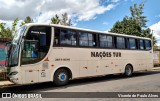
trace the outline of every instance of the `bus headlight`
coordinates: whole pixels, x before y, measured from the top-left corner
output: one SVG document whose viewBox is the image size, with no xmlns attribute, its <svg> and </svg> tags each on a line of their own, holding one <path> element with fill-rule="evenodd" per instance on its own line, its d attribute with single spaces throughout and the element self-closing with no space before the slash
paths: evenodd
<svg viewBox="0 0 160 101">
<path fill-rule="evenodd" d="M 10 73 L 8 74 L 10 75 L 15 75 L 19 72 L 15 71 Z"/>
</svg>

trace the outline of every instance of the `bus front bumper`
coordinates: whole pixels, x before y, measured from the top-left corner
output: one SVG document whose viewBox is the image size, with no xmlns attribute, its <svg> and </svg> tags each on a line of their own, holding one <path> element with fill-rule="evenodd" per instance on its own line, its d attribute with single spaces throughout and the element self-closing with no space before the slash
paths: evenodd
<svg viewBox="0 0 160 101">
<path fill-rule="evenodd" d="M 10 72 L 8 76 L 9 80 L 10 81 L 16 84 L 22 84 L 20 78 L 19 79 L 19 74 L 18 73 L 14 75 L 12 74 L 15 72 L 11 72 L 11 74 Z"/>
</svg>

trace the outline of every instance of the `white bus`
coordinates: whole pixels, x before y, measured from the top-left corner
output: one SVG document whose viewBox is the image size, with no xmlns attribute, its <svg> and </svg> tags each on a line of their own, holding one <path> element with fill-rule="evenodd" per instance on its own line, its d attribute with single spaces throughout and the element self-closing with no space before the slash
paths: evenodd
<svg viewBox="0 0 160 101">
<path fill-rule="evenodd" d="M 45 82 L 53 81 L 57 85 L 64 85 L 68 83 L 70 79 L 75 79 L 85 77 L 90 77 L 111 74 L 119 73 L 123 73 L 127 76 L 131 76 L 133 72 L 144 70 L 150 70 L 153 66 L 153 54 L 151 41 L 149 38 L 145 38 L 127 35 L 118 34 L 114 33 L 97 31 L 85 29 L 71 27 L 51 24 L 39 24 L 31 23 L 27 24 L 20 28 L 15 37 L 11 43 L 11 46 L 8 53 L 8 67 L 10 68 L 10 72 L 8 76 L 11 81 L 17 84 L 25 84 Z"/>
</svg>

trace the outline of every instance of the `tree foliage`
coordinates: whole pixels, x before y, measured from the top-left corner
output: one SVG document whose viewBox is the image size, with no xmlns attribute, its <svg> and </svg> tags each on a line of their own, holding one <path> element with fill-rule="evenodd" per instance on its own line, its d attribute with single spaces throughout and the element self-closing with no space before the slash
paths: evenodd
<svg viewBox="0 0 160 101">
<path fill-rule="evenodd" d="M 31 17 L 29 16 L 27 16 L 24 21 L 26 23 L 33 23 L 33 21 Z"/>
<path fill-rule="evenodd" d="M 130 10 L 132 18 L 137 22 L 135 23 L 138 23 L 140 27 L 146 27 L 146 23 L 148 20 L 147 21 L 146 16 L 141 15 L 144 13 L 143 10 L 144 4 L 142 3 L 137 6 L 137 4 L 134 4 L 133 8 L 131 5 Z"/>
<path fill-rule="evenodd" d="M 73 25 L 71 23 L 71 19 L 68 18 L 68 14 L 67 13 L 63 13 L 65 14 L 62 14 L 62 18 L 60 22 L 61 25 L 69 26 Z"/>
<path fill-rule="evenodd" d="M 11 27 L 6 27 L 6 23 L 0 23 L 0 38 L 10 38 L 11 39 L 16 35 L 18 26 L 17 27 L 19 20 L 17 17 L 13 22 Z M 67 13 L 63 13 L 61 19 L 57 14 L 52 18 L 51 19 L 51 23 L 54 24 L 59 24 L 67 26 L 71 26 L 72 25 L 71 20 L 71 18 L 70 20 Z M 20 27 L 27 23 L 33 23 L 33 19 L 29 16 L 28 16 L 23 20 L 25 21 L 22 21 L 20 26 L 18 27 Z"/>
<path fill-rule="evenodd" d="M 15 36 L 16 36 L 18 25 L 19 20 L 17 17 L 13 22 L 11 27 L 6 27 L 6 23 L 0 23 L 0 38 L 10 38 L 11 39 Z M 32 17 L 27 16 L 23 22 L 21 23 L 20 27 L 24 25 L 26 23 L 31 23 L 34 21 L 30 18 Z"/>
<path fill-rule="evenodd" d="M 17 24 L 19 20 L 17 17 L 13 22 L 12 25 L 11 32 L 12 38 L 16 35 L 17 29 L 16 30 Z"/>
<path fill-rule="evenodd" d="M 133 36 L 147 37 L 152 39 L 153 45 L 156 45 L 156 41 L 157 43 L 156 39 L 151 32 L 152 31 L 148 28 L 146 28 L 146 23 L 148 20 L 147 21 L 146 16 L 143 16 L 143 12 L 144 14 L 143 10 L 144 4 L 142 3 L 137 6 L 137 4 L 134 4 L 133 8 L 131 5 L 130 9 L 131 15 L 130 17 L 126 16 L 124 17 L 122 21 L 117 21 L 113 26 L 113 28 L 111 28 L 110 32 L 118 33 L 122 34 L 135 35 Z"/>
<path fill-rule="evenodd" d="M 54 24 L 59 24 L 60 23 L 60 19 L 58 15 L 56 14 L 55 16 L 51 18 L 51 23 Z"/>
<path fill-rule="evenodd" d="M 62 18 L 60 20 L 60 18 L 57 14 L 53 17 L 51 19 L 51 23 L 54 24 L 59 24 L 67 26 L 71 26 L 72 24 L 71 19 L 68 18 L 68 14 L 67 13 L 63 13 L 65 14 L 62 14 Z"/>
<path fill-rule="evenodd" d="M 11 28 L 10 27 L 6 27 L 6 23 L 0 23 L 0 38 L 8 38 L 12 39 L 14 36 L 17 30 L 16 31 L 17 24 L 19 20 L 17 17 L 13 22 Z"/>
<path fill-rule="evenodd" d="M 135 24 L 135 20 L 134 20 L 130 17 L 125 17 L 124 16 L 123 21 L 117 21 L 111 30 L 111 32 L 119 33 L 124 34 L 130 35 L 134 35 L 138 36 L 140 33 L 141 28 L 140 27 L 136 22 Z"/>
<path fill-rule="evenodd" d="M 29 16 L 27 16 L 24 21 L 22 21 L 20 26 L 22 26 L 27 23 L 33 23 L 33 19 Z"/>
<path fill-rule="evenodd" d="M 11 38 L 12 34 L 11 35 L 11 31 L 9 27 L 6 28 L 5 25 L 7 24 L 3 23 L 0 23 L 0 38 Z"/>
</svg>

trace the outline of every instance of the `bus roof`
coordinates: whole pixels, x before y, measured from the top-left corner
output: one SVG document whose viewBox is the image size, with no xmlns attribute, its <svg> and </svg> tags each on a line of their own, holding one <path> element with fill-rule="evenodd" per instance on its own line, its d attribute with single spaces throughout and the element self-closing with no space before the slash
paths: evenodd
<svg viewBox="0 0 160 101">
<path fill-rule="evenodd" d="M 51 24 L 39 23 L 28 23 L 24 25 L 29 26 L 37 26 L 35 25 L 44 26 L 48 26 L 57 27 L 70 29 L 75 30 L 85 31 L 90 32 L 104 34 L 114 35 L 119 36 L 129 37 L 136 38 L 144 39 L 151 40 L 150 38 L 136 36 L 123 34 L 114 33 L 110 32 L 106 32 L 93 30 L 81 28 L 71 27 L 73 26 L 67 26 L 55 24 Z"/>
</svg>

